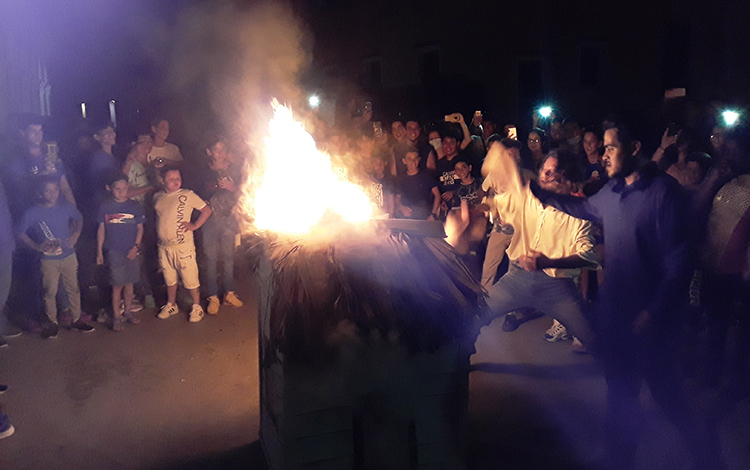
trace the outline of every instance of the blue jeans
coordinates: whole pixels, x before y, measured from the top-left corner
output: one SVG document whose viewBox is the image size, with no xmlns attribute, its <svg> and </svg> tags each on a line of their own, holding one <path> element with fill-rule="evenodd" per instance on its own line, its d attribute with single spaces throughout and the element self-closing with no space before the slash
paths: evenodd
<svg viewBox="0 0 750 470">
<path fill-rule="evenodd" d="M 206 261 L 206 272 L 205 287 L 207 296 L 217 296 L 219 292 L 217 277 L 217 265 L 221 260 L 223 268 L 222 273 L 223 285 L 225 292 L 234 291 L 234 278 L 233 280 L 235 239 L 238 232 L 236 221 L 232 218 L 218 218 L 212 215 L 202 227 L 203 245 L 203 250 Z"/>
<path fill-rule="evenodd" d="M 584 307 L 581 296 L 578 292 L 573 280 L 569 278 L 553 278 L 541 271 L 528 272 L 512 264 L 507 273 L 503 276 L 493 285 L 487 289 L 489 296 L 487 300 L 491 318 L 493 319 L 524 307 L 534 308 L 556 319 L 562 324 L 585 345 L 590 345 L 594 339 L 594 334 L 589 321 L 584 314 Z"/>
</svg>

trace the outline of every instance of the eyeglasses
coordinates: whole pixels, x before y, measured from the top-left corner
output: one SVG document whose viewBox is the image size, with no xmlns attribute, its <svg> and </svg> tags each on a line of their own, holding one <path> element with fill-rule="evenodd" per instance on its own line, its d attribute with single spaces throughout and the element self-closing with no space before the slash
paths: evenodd
<svg viewBox="0 0 750 470">
<path fill-rule="evenodd" d="M 539 143 L 542 141 L 539 139 L 528 139 L 528 143 Z"/>
</svg>

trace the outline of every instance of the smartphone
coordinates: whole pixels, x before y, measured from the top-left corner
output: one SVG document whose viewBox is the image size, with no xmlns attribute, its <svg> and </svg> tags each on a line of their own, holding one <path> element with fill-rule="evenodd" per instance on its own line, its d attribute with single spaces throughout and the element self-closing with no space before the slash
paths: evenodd
<svg viewBox="0 0 750 470">
<path fill-rule="evenodd" d="M 373 131 L 375 138 L 382 137 L 383 133 L 382 124 L 380 121 L 376 121 L 378 122 L 373 122 Z"/>
<path fill-rule="evenodd" d="M 518 139 L 517 134 L 517 128 L 515 127 L 509 127 L 508 130 L 507 137 L 510 139 L 516 140 Z"/>
<path fill-rule="evenodd" d="M 481 117 L 482 115 L 482 111 L 480 110 L 476 110 L 474 114 L 475 117 Z"/>
<path fill-rule="evenodd" d="M 364 111 L 365 113 L 373 111 L 372 110 L 372 103 L 368 101 L 364 103 Z"/>
<path fill-rule="evenodd" d="M 57 142 L 47 142 L 46 145 L 47 152 L 46 153 L 46 160 L 53 163 L 57 162 L 59 154 L 59 148 Z"/>
<path fill-rule="evenodd" d="M 674 136 L 678 133 L 680 129 L 678 125 L 674 122 L 670 122 L 668 125 L 668 136 Z"/>
</svg>

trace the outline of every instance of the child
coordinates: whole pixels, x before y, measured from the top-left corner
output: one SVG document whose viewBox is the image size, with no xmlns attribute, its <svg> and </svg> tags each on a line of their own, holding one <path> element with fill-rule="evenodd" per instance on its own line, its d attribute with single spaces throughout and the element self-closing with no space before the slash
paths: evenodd
<svg viewBox="0 0 750 470">
<path fill-rule="evenodd" d="M 192 232 L 201 227 L 212 213 L 211 207 L 191 190 L 181 188 L 181 174 L 179 169 L 164 166 L 160 172 L 164 189 L 154 195 L 154 202 L 157 218 L 157 233 L 159 240 L 159 260 L 167 287 L 168 302 L 160 311 L 158 318 L 165 319 L 178 313 L 176 299 L 178 274 L 191 295 L 193 303 L 189 318 L 189 322 L 200 322 L 205 314 L 200 304 L 199 289 L 200 285 Z M 200 216 L 195 223 L 190 222 L 193 209 L 200 211 Z"/>
<path fill-rule="evenodd" d="M 81 320 L 81 306 L 77 275 L 78 263 L 74 248 L 82 229 L 82 216 L 76 208 L 64 199 L 60 200 L 60 181 L 54 177 L 44 176 L 39 179 L 39 193 L 41 203 L 27 210 L 17 230 L 18 239 L 32 249 L 41 253 L 41 269 L 43 281 L 43 296 L 45 312 L 48 319 L 42 330 L 42 338 L 55 338 L 58 332 L 56 294 L 61 279 L 70 304 L 73 322 L 70 328 L 85 332 L 93 331 L 92 327 Z"/>
<path fill-rule="evenodd" d="M 101 204 L 98 215 L 97 248 L 97 265 L 104 264 L 104 248 L 106 251 L 112 289 L 113 331 L 121 331 L 123 327 L 123 315 L 128 322 L 135 324 L 140 321 L 132 313 L 133 287 L 140 277 L 140 264 L 137 258 L 143 234 L 143 225 L 145 218 L 144 210 L 138 203 L 128 197 L 128 176 L 122 173 L 116 173 L 106 188 L 112 192 L 113 198 L 107 199 Z M 121 309 L 121 301 L 124 291 L 124 313 Z"/>
<path fill-rule="evenodd" d="M 207 312 L 212 315 L 218 314 L 220 306 L 217 276 L 217 264 L 221 260 L 223 269 L 224 304 L 240 308 L 243 304 L 234 291 L 234 258 L 235 240 L 239 232 L 239 227 L 233 211 L 242 180 L 241 168 L 232 162 L 232 156 L 224 140 L 216 136 L 204 150 L 210 159 L 209 166 L 205 174 L 202 196 L 210 202 L 213 213 L 207 220 L 203 228 L 203 250 L 206 260 L 206 293 L 208 297 Z"/>
<path fill-rule="evenodd" d="M 419 167 L 420 157 L 416 151 L 409 151 L 402 160 L 406 167 L 406 173 L 397 180 L 397 189 L 395 197 L 395 204 L 396 212 L 401 214 L 402 218 L 436 220 L 440 202 L 440 194 L 438 190 L 438 182 L 425 171 Z"/>
</svg>

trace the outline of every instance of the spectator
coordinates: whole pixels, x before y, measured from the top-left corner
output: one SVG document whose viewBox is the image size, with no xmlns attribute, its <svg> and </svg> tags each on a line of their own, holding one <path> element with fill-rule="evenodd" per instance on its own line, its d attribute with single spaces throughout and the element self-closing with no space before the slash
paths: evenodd
<svg viewBox="0 0 750 470">
<path fill-rule="evenodd" d="M 566 138 L 563 120 L 559 117 L 555 117 L 552 122 L 550 126 L 549 137 L 550 135 L 550 149 L 554 149 L 558 148 L 562 146 L 566 143 Z"/>
<path fill-rule="evenodd" d="M 89 184 L 93 191 L 94 204 L 99 204 L 107 195 L 107 186 L 110 182 L 113 173 L 118 172 L 122 166 L 120 162 L 113 154 L 113 148 L 116 143 L 116 133 L 113 124 L 109 122 L 105 122 L 95 128 L 93 136 L 94 140 L 98 142 L 101 147 L 91 155 L 88 168 L 90 177 Z"/>
<path fill-rule="evenodd" d="M 411 151 L 406 154 L 403 161 L 407 169 L 405 174 L 398 178 L 395 199 L 396 213 L 403 218 L 435 220 L 439 211 L 440 197 L 437 181 L 419 167 L 420 158 L 416 151 Z"/>
<path fill-rule="evenodd" d="M 429 144 L 420 140 L 421 130 L 419 122 L 413 119 L 406 120 L 406 139 L 402 142 L 397 143 L 393 149 L 397 175 L 402 175 L 406 173 L 406 166 L 402 163 L 407 152 L 412 151 L 416 151 L 420 158 L 420 169 L 426 170 L 432 174 L 435 170 L 435 163 L 437 159 L 435 149 Z"/>
<path fill-rule="evenodd" d="M 546 138 L 546 134 L 541 128 L 535 128 L 529 132 L 527 142 L 527 147 L 530 153 L 531 158 L 528 166 L 530 170 L 537 172 L 541 169 L 542 163 L 546 156 L 548 149 Z"/>
<path fill-rule="evenodd" d="M 106 257 L 112 290 L 113 331 L 122 331 L 124 319 L 133 324 L 140 322 L 131 311 L 134 297 L 134 284 L 138 282 L 140 277 L 140 264 L 137 259 L 140 252 L 145 216 L 143 208 L 135 201 L 128 198 L 128 177 L 121 173 L 115 173 L 107 186 L 113 197 L 102 202 L 97 219 L 98 223 L 97 240 L 97 265 L 103 265 Z"/>
<path fill-rule="evenodd" d="M 435 130 L 431 130 L 428 137 L 429 141 L 429 144 L 434 148 L 437 160 L 441 159 L 445 156 L 442 150 L 442 139 L 439 131 Z"/>
<path fill-rule="evenodd" d="M 368 189 L 368 193 L 370 198 L 377 207 L 380 214 L 385 215 L 390 218 L 394 217 L 394 210 L 396 183 L 394 177 L 387 171 L 387 156 L 380 154 L 375 154 L 371 160 L 370 183 Z"/>
<path fill-rule="evenodd" d="M 442 149 L 444 157 L 437 161 L 436 168 L 436 173 L 439 184 L 439 188 L 442 193 L 455 184 L 457 180 L 455 173 L 455 164 L 459 161 L 467 161 L 463 157 L 459 155 L 459 141 L 460 137 L 454 128 L 449 128 L 442 138 Z"/>
<path fill-rule="evenodd" d="M 200 304 L 199 288 L 200 284 L 192 231 L 199 229 L 212 213 L 211 207 L 202 199 L 192 191 L 182 188 L 181 174 L 179 169 L 164 166 L 160 171 L 164 189 L 155 194 L 154 201 L 157 218 L 157 232 L 159 240 L 159 261 L 167 287 L 168 303 L 162 307 L 158 315 L 159 319 L 166 319 L 179 312 L 176 300 L 178 276 L 190 293 L 193 303 L 189 318 L 190 323 L 203 320 L 204 312 Z M 191 216 L 194 210 L 200 211 L 200 215 L 196 222 L 191 222 Z"/>
<path fill-rule="evenodd" d="M 602 142 L 601 133 L 595 129 L 587 129 L 584 134 L 583 139 L 583 149 L 586 156 L 583 179 L 584 183 L 583 191 L 585 195 L 589 196 L 595 194 L 607 181 L 606 173 L 602 164 Z"/>
<path fill-rule="evenodd" d="M 206 293 L 208 297 L 207 312 L 212 315 L 218 314 L 220 306 L 217 273 L 217 266 L 220 262 L 223 267 L 222 277 L 224 290 L 224 305 L 240 308 L 243 304 L 237 296 L 234 287 L 234 255 L 236 238 L 239 234 L 239 225 L 234 213 L 234 208 L 243 179 L 241 167 L 232 161 L 231 155 L 224 139 L 216 137 L 208 145 L 205 150 L 209 160 L 209 167 L 205 174 L 202 197 L 209 202 L 212 212 L 203 226 L 203 250 L 206 261 Z"/>
<path fill-rule="evenodd" d="M 72 328 L 86 333 L 94 329 L 80 319 L 81 314 L 80 293 L 78 286 L 78 264 L 74 249 L 82 228 L 82 216 L 72 204 L 64 200 L 58 200 L 61 192 L 59 180 L 51 174 L 44 178 L 40 178 L 37 186 L 41 202 L 26 211 L 17 230 L 17 236 L 25 245 L 41 254 L 41 270 L 43 282 L 43 293 L 45 311 L 48 320 L 43 327 L 42 338 L 56 337 L 58 332 L 57 306 L 56 297 L 61 279 L 68 299 L 72 314 Z"/>
<path fill-rule="evenodd" d="M 472 167 L 464 161 L 458 161 L 455 166 L 455 172 L 457 179 L 456 183 L 445 192 L 442 197 L 449 209 L 446 216 L 446 232 L 448 236 L 447 240 L 460 254 L 468 254 L 473 246 L 483 240 L 486 234 L 487 217 L 483 208 L 478 208 L 485 195 L 480 181 L 474 178 L 471 174 Z"/>
<path fill-rule="evenodd" d="M 153 137 L 153 146 L 148 155 L 147 161 L 155 166 L 159 168 L 165 165 L 178 165 L 183 162 L 183 158 L 180 152 L 179 147 L 166 141 L 169 136 L 170 130 L 170 125 L 169 121 L 163 118 L 157 118 L 151 122 L 151 130 Z"/>
<path fill-rule="evenodd" d="M 134 200 L 143 206 L 146 204 L 146 195 L 155 189 L 150 182 L 146 167 L 148 163 L 149 154 L 153 146 L 153 141 L 151 135 L 146 133 L 142 133 L 137 136 L 137 141 L 133 145 L 123 165 L 122 170 L 125 175 L 127 175 L 129 184 L 128 193 L 128 198 Z"/>
<path fill-rule="evenodd" d="M 564 147 L 577 155 L 583 154 L 582 142 L 583 129 L 576 118 L 569 117 L 564 120 L 564 129 L 566 141 Z"/>
<path fill-rule="evenodd" d="M 688 231 L 684 196 L 678 184 L 641 160 L 641 142 L 631 136 L 628 126 L 616 123 L 604 133 L 604 162 L 610 181 L 595 195 L 589 198 L 577 198 L 540 191 L 539 196 L 543 202 L 549 201 L 572 215 L 602 222 L 605 236 L 605 249 L 609 262 L 605 279 L 597 302 L 596 318 L 600 326 L 601 350 L 608 390 L 606 446 L 609 461 L 617 468 L 632 468 L 640 430 L 638 401 L 641 382 L 645 379 L 653 397 L 684 436 L 693 455 L 695 468 L 721 468 L 721 458 L 718 439 L 714 429 L 706 428 L 696 413 L 689 408 L 672 359 L 674 351 L 671 340 L 679 317 L 682 295 L 686 293 L 690 270 L 688 266 Z"/>
</svg>

